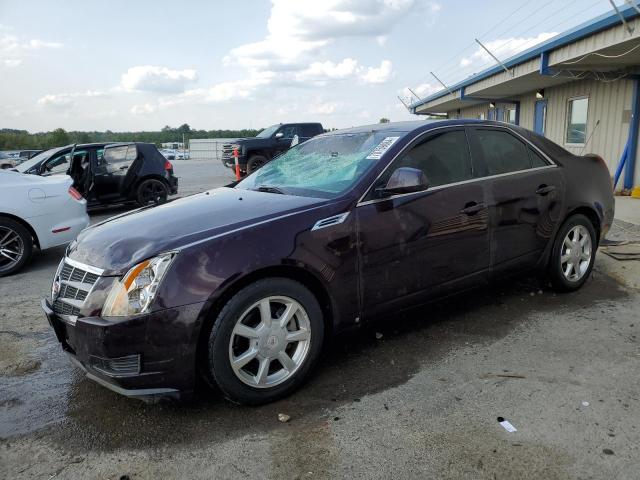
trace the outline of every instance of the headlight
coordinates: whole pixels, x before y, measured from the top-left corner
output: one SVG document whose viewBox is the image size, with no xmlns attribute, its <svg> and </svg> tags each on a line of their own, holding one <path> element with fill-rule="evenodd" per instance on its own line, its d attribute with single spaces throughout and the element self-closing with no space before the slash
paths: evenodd
<svg viewBox="0 0 640 480">
<path fill-rule="evenodd" d="M 165 274 L 176 255 L 176 252 L 169 252 L 140 263 L 132 268 L 121 279 L 114 283 L 108 295 L 102 311 L 102 316 L 129 316 L 147 313 L 155 297 L 158 288 Z"/>
</svg>

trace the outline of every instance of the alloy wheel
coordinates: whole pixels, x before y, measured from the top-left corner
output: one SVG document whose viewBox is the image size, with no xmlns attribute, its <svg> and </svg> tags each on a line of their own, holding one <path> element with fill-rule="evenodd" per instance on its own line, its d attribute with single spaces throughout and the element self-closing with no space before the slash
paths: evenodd
<svg viewBox="0 0 640 480">
<path fill-rule="evenodd" d="M 233 372 L 243 383 L 256 388 L 266 388 L 278 385 L 292 377 L 305 361 L 309 352 L 311 341 L 311 332 L 309 316 L 300 303 L 290 297 L 282 296 L 270 296 L 257 301 L 241 315 L 235 325 L 229 343 L 229 359 Z"/>
<path fill-rule="evenodd" d="M 19 263 L 24 254 L 24 244 L 22 238 L 17 232 L 10 228 L 5 226 L 0 226 L 0 270 L 9 270 L 18 263 Z"/>
<path fill-rule="evenodd" d="M 563 275 L 568 281 L 575 282 L 579 281 L 585 274 L 588 271 L 592 255 L 592 243 L 590 234 L 586 227 L 582 225 L 576 225 L 565 236 L 561 250 L 560 262 Z"/>
<path fill-rule="evenodd" d="M 142 189 L 142 200 L 145 205 L 159 204 L 163 202 L 166 196 L 166 189 L 164 185 L 157 181 L 153 181 L 145 184 Z"/>
</svg>

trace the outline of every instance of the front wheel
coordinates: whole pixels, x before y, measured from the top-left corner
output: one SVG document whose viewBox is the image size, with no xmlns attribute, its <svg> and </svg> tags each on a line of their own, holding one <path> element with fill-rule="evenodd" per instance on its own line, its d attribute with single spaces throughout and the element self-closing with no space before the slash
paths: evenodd
<svg viewBox="0 0 640 480">
<path fill-rule="evenodd" d="M 247 173 L 248 175 L 252 173 L 261 167 L 269 161 L 265 156 L 259 155 L 255 155 L 248 159 L 247 166 Z"/>
<path fill-rule="evenodd" d="M 246 287 L 229 300 L 216 319 L 208 340 L 208 364 L 206 369 L 210 379 L 229 400 L 239 404 L 258 405 L 274 401 L 287 395 L 300 386 L 319 357 L 324 335 L 324 325 L 322 311 L 315 296 L 300 283 L 286 278 L 271 278 L 258 281 Z"/>
<path fill-rule="evenodd" d="M 562 226 L 558 232 L 554 244 L 548 268 L 549 278 L 554 289 L 560 292 L 568 292 L 577 290 L 585 283 L 589 276 L 593 267 L 597 246 L 596 232 L 592 223 L 585 215 L 577 214 L 570 217 Z"/>
<path fill-rule="evenodd" d="M 142 207 L 152 205 L 158 205 L 166 202 L 168 197 L 168 187 L 164 182 L 156 179 L 147 179 L 140 183 L 137 190 L 137 196 L 136 196 L 138 204 Z"/>
</svg>

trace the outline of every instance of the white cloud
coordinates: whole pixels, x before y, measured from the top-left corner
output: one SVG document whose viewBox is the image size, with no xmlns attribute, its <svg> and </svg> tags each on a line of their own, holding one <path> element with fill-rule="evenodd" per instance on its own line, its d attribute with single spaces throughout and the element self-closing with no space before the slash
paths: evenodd
<svg viewBox="0 0 640 480">
<path fill-rule="evenodd" d="M 392 67 L 392 62 L 388 60 L 383 60 L 380 65 L 380 67 L 367 67 L 360 75 L 361 80 L 366 83 L 373 84 L 378 84 L 385 83 L 395 76 Z"/>
<path fill-rule="evenodd" d="M 184 91 L 188 85 L 198 80 L 197 73 L 194 69 L 174 70 L 159 66 L 144 65 L 131 67 L 121 76 L 121 85 L 127 91 L 143 91 L 161 93 L 178 93 Z"/>
<path fill-rule="evenodd" d="M 308 111 L 310 114 L 319 115 L 329 115 L 335 113 L 340 104 L 333 102 L 320 102 L 310 105 Z"/>
<path fill-rule="evenodd" d="M 556 35 L 556 32 L 543 32 L 534 37 L 520 37 L 502 38 L 483 43 L 496 57 L 503 61 L 516 54 L 523 51 Z M 467 67 L 476 66 L 480 67 L 485 64 L 491 62 L 495 62 L 485 50 L 479 47 L 470 55 L 461 59 L 459 63 L 459 67 Z"/>
<path fill-rule="evenodd" d="M 352 76 L 356 73 L 358 66 L 358 62 L 351 58 L 346 58 L 339 62 L 333 62 L 329 60 L 322 62 L 313 62 L 304 70 L 296 74 L 295 79 L 299 81 L 322 81 L 328 79 L 344 79 Z"/>
<path fill-rule="evenodd" d="M 89 90 L 84 92 L 65 93 L 57 94 L 48 94 L 38 99 L 37 103 L 41 106 L 56 109 L 69 109 L 77 105 L 77 100 L 92 98 L 104 98 L 109 96 L 106 92 Z"/>
<path fill-rule="evenodd" d="M 47 49 L 55 49 L 63 47 L 63 44 L 56 42 L 51 42 L 38 39 L 28 39 L 14 34 L 11 28 L 0 24 L 0 65 L 9 68 L 13 68 L 19 66 L 26 57 L 33 56 L 36 51 Z"/>
<path fill-rule="evenodd" d="M 225 64 L 238 64 L 245 67 L 266 70 L 300 70 L 309 63 L 311 54 L 340 38 L 351 37 L 370 37 L 377 40 L 379 44 L 384 44 L 384 37 L 406 16 L 419 13 L 431 18 L 441 8 L 437 2 L 426 0 L 327 0 L 312 2 L 302 2 L 298 0 L 272 0 L 272 7 L 267 26 L 268 33 L 263 40 L 243 45 L 233 49 L 225 59 Z"/>
<path fill-rule="evenodd" d="M 157 107 L 149 103 L 144 103 L 146 104 L 138 105 L 134 105 L 130 110 L 131 113 L 135 115 L 144 115 L 153 113 L 157 111 Z"/>
</svg>

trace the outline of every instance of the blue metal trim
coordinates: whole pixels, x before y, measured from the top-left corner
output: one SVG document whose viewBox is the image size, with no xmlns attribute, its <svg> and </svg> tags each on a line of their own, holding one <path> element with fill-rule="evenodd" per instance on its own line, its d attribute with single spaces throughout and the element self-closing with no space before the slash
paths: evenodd
<svg viewBox="0 0 640 480">
<path fill-rule="evenodd" d="M 552 74 L 552 72 L 550 68 L 549 67 L 549 51 L 545 51 L 540 54 L 540 69 L 539 71 L 540 75 L 547 76 Z"/>
<path fill-rule="evenodd" d="M 628 141 L 627 141 L 617 167 L 614 176 L 613 187 L 614 191 L 618 182 L 626 162 L 628 149 Z"/>
<path fill-rule="evenodd" d="M 540 55 L 544 52 L 548 52 L 608 28 L 616 25 L 620 23 L 620 19 L 615 11 L 611 13 L 606 13 L 573 28 L 564 33 L 546 41 L 523 52 L 504 61 L 504 65 L 509 68 L 525 62 L 534 58 Z M 458 90 L 463 87 L 471 85 L 491 76 L 497 73 L 504 72 L 503 66 L 497 65 L 497 66 L 487 69 L 470 78 L 465 79 L 449 87 L 453 91 Z M 442 90 L 408 106 L 414 114 L 416 108 L 430 101 L 443 97 L 450 92 L 446 90 Z M 621 15 L 627 20 L 634 18 L 640 15 L 633 6 L 629 5 L 620 9 Z"/>
<path fill-rule="evenodd" d="M 633 91 L 631 117 L 629 129 L 628 148 L 624 181 L 624 188 L 628 190 L 633 188 L 633 184 L 635 171 L 635 162 L 638 149 L 638 136 L 640 128 L 640 80 L 634 78 L 633 83 Z"/>
</svg>

